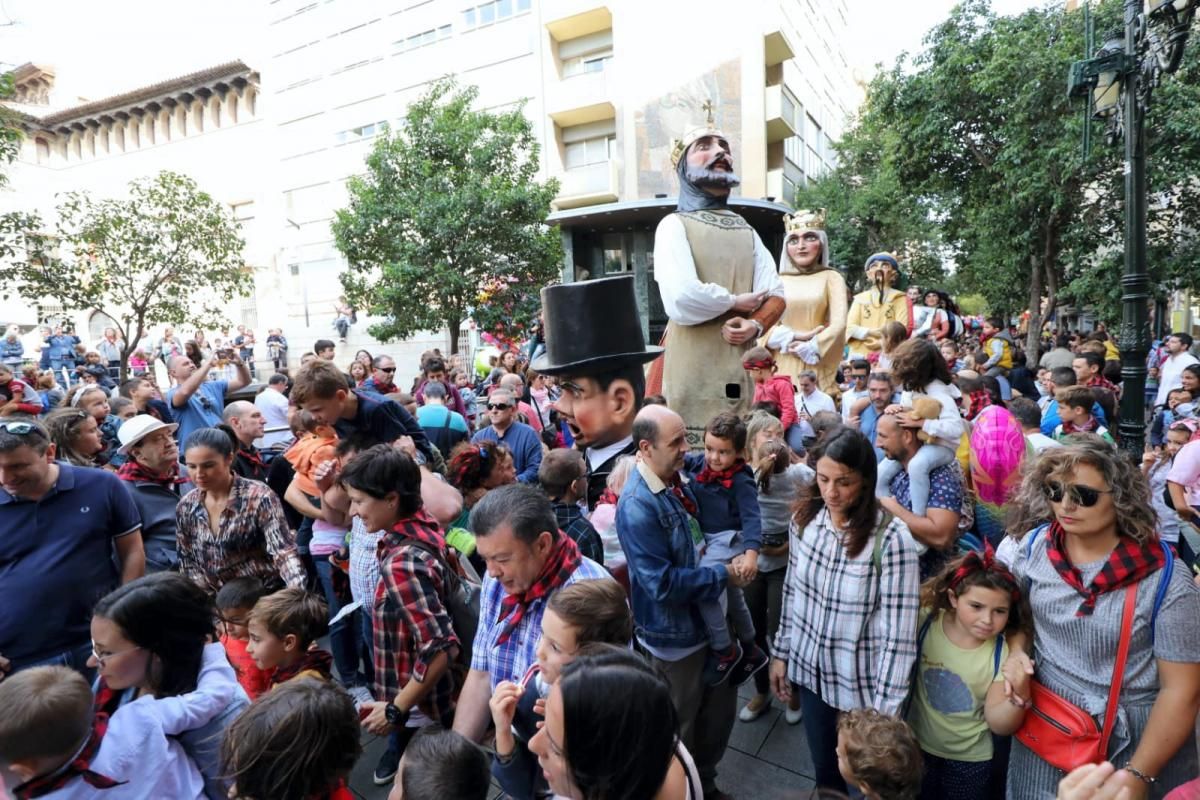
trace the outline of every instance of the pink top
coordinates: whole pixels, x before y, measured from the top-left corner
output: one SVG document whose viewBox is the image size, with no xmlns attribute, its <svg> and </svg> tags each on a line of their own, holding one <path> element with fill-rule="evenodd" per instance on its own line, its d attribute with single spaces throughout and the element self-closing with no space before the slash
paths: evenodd
<svg viewBox="0 0 1200 800">
<path fill-rule="evenodd" d="M 765 401 L 775 403 L 781 411 L 781 422 L 785 431 L 798 420 L 795 405 L 795 390 L 790 378 L 778 374 L 761 383 L 755 383 L 753 402 L 757 403 Z"/>
<path fill-rule="evenodd" d="M 1185 445 L 1176 455 L 1167 477 L 1167 481 L 1179 484 L 1185 488 L 1188 503 L 1193 506 L 1200 506 L 1200 441 L 1192 441 Z"/>
</svg>

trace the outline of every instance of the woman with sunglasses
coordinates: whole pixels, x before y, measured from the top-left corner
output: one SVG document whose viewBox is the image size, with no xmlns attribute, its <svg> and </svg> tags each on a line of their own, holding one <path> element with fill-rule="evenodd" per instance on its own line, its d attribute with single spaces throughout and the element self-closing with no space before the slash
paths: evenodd
<svg viewBox="0 0 1200 800">
<path fill-rule="evenodd" d="M 1129 649 L 1106 759 L 1126 771 L 1131 800 L 1161 796 L 1196 775 L 1198 770 L 1194 725 L 1200 705 L 1200 595 L 1184 565 L 1175 561 L 1165 586 L 1168 553 L 1160 544 L 1145 477 L 1133 462 L 1098 437 L 1081 437 L 1077 444 L 1044 451 L 1026 474 L 1015 502 L 1019 515 L 1009 531 L 1020 538 L 1013 567 L 1017 577 L 1027 588 L 1035 631 L 1032 643 L 1019 636 L 1009 643 L 1013 654 L 1004 670 L 1022 669 L 1047 689 L 1091 714 L 1102 729 L 1121 633 L 1126 587 L 1137 585 Z M 1014 741 L 1008 775 L 1009 798 L 1053 797 L 1061 772 L 1019 741 Z M 1012 701 L 1020 704 L 1029 700 L 1011 692 Z"/>
<path fill-rule="evenodd" d="M 95 607 L 91 623 L 92 653 L 88 665 L 99 670 L 95 689 L 97 710 L 112 715 L 121 707 L 146 695 L 160 700 L 196 691 L 200 673 L 204 670 L 208 678 L 200 691 L 231 698 L 217 715 L 204 725 L 182 732 L 177 738 L 204 778 L 205 794 L 209 800 L 224 800 L 230 784 L 223 779 L 219 759 L 220 740 L 226 727 L 249 705 L 249 699 L 236 680 L 221 644 L 216 642 L 214 628 L 215 609 L 204 591 L 179 574 L 164 572 L 137 579 L 105 595 Z"/>
<path fill-rule="evenodd" d="M 214 596 L 226 582 L 236 577 L 256 577 L 270 587 L 306 587 L 306 574 L 278 497 L 266 484 L 241 477 L 233 471 L 234 449 L 230 437 L 219 428 L 200 428 L 186 439 L 184 450 L 189 477 L 195 488 L 182 499 L 176 509 L 176 537 L 180 571 Z"/>
</svg>

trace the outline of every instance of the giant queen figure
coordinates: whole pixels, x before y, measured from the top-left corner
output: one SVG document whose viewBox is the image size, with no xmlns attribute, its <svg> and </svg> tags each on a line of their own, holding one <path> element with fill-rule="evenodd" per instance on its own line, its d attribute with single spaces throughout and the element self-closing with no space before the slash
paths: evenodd
<svg viewBox="0 0 1200 800">
<path fill-rule="evenodd" d="M 732 189 L 739 185 L 727 136 L 714 127 L 711 103 L 705 103 L 709 122 L 675 143 L 671 158 L 681 185 L 677 210 L 660 221 L 655 234 L 654 261 L 655 276 L 669 321 L 665 336 L 662 389 L 668 404 L 684 418 L 691 447 L 702 447 L 704 425 L 716 414 L 727 410 L 742 415 L 751 407 L 755 386 L 742 365 L 743 354 L 778 321 L 784 309 L 783 288 L 770 252 L 746 220 L 726 206 Z"/>
</svg>

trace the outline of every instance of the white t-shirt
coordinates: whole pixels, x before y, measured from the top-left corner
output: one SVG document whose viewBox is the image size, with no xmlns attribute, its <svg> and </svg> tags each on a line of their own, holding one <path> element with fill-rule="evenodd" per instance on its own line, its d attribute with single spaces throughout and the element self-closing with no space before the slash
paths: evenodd
<svg viewBox="0 0 1200 800">
<path fill-rule="evenodd" d="M 1156 407 L 1166 404 L 1168 394 L 1173 390 L 1182 386 L 1182 373 L 1186 367 L 1200 362 L 1196 357 L 1185 351 L 1179 354 L 1165 358 L 1160 365 L 1160 375 L 1158 391 L 1155 402 Z"/>
</svg>

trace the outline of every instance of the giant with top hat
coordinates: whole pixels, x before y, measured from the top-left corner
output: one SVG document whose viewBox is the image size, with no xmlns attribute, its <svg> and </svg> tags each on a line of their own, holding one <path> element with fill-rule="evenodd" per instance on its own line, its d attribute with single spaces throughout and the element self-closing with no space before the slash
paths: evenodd
<svg viewBox="0 0 1200 800">
<path fill-rule="evenodd" d="M 546 287 L 541 290 L 546 346 L 546 352 L 530 364 L 537 372 L 550 375 L 589 374 L 603 373 L 632 365 L 649 363 L 663 353 L 663 347 L 646 346 L 632 276 L 620 276 Z"/>
</svg>

